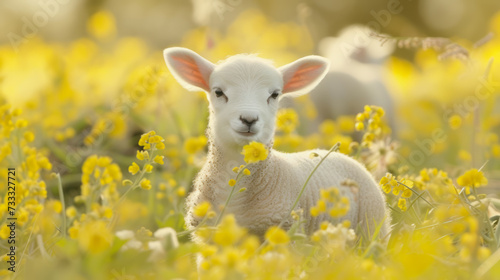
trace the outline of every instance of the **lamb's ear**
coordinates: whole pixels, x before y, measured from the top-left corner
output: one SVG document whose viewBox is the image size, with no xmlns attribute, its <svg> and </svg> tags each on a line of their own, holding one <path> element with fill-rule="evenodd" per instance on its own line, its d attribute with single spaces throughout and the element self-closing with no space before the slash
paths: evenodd
<svg viewBox="0 0 500 280">
<path fill-rule="evenodd" d="M 177 47 L 164 49 L 164 58 L 168 68 L 174 77 L 182 86 L 188 90 L 193 91 L 203 90 L 208 92 L 210 91 L 209 84 L 209 78 L 214 68 L 214 64 L 205 59 L 193 51 L 185 48 Z"/>
<path fill-rule="evenodd" d="M 282 73 L 283 79 L 283 94 L 292 94 L 298 96 L 309 92 L 322 80 L 328 71 L 329 67 L 329 61 L 325 58 L 313 55 L 301 58 L 291 63 L 281 67 L 278 70 Z"/>
</svg>

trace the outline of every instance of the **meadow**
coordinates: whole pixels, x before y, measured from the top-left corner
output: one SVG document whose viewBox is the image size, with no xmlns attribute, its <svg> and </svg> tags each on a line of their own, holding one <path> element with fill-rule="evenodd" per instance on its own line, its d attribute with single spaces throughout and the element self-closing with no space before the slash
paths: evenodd
<svg viewBox="0 0 500 280">
<path fill-rule="evenodd" d="M 303 232 L 303 208 L 291 212 L 295 223 L 288 232 L 276 226 L 269 229 L 263 243 L 237 224 L 233 216 L 218 217 L 213 210 L 223 205 L 200 204 L 194 212 L 205 221 L 193 231 L 187 231 L 184 224 L 184 201 L 206 156 L 208 111 L 205 93 L 190 93 L 179 86 L 165 66 L 161 51 L 134 37 L 117 37 L 112 14 L 101 10 L 87 22 L 88 36 L 66 43 L 49 43 L 40 38 L 30 38 L 17 49 L 8 44 L 0 46 L 0 196 L 0 244 L 1 252 L 0 275 L 2 279 L 199 279 L 265 279 L 500 279 L 500 186 L 500 113 L 498 99 L 500 85 L 500 13 L 492 19 L 489 32 L 495 35 L 480 44 L 455 37 L 445 41 L 429 38 L 381 38 L 381 42 L 395 39 L 399 46 L 416 52 L 414 61 L 392 56 L 384 66 L 395 101 L 399 126 L 395 132 L 387 126 L 383 109 L 369 104 L 359 114 L 325 121 L 313 132 L 309 130 L 318 115 L 308 96 L 300 97 L 296 107 L 279 110 L 274 146 L 279 151 L 293 152 L 317 148 L 329 149 L 339 142 L 338 152 L 349 155 L 364 164 L 375 177 L 386 196 L 392 219 L 392 232 L 385 243 L 377 239 L 365 240 L 356 235 L 347 222 L 334 223 L 349 208 L 334 186 L 323 192 L 317 206 L 309 210 L 312 216 L 328 211 L 333 221 L 323 223 L 310 237 Z M 295 23 L 278 23 L 255 10 L 244 11 L 223 33 L 195 27 L 176 45 L 190 48 L 213 62 L 238 53 L 256 53 L 281 65 L 313 53 L 314 44 L 307 30 Z M 206 241 L 203 245 L 192 243 L 191 233 Z M 17 218 L 14 234 L 10 226 L 12 216 Z M 196 254 L 204 257 L 197 271 Z M 226 187 L 243 192 L 233 182 Z M 236 167 L 234 179 L 245 170 Z M 356 130 L 363 136 L 356 141 L 353 134 Z M 15 256 L 10 252 L 15 239 Z"/>
</svg>

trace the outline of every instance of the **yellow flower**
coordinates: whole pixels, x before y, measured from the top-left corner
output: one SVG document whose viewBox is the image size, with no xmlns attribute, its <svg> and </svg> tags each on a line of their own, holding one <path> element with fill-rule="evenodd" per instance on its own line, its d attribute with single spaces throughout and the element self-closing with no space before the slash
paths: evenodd
<svg viewBox="0 0 500 280">
<path fill-rule="evenodd" d="M 494 144 L 492 147 L 491 152 L 493 156 L 493 157 L 498 158 L 500 158 L 500 144 Z"/>
<path fill-rule="evenodd" d="M 285 109 L 280 109 L 277 114 L 277 129 L 278 131 L 282 131 L 287 134 L 293 132 L 298 124 L 298 116 L 296 112 L 292 109 L 287 108 Z"/>
<path fill-rule="evenodd" d="M 75 239 L 78 238 L 79 228 L 77 227 L 72 227 L 68 229 L 68 232 L 71 239 Z"/>
<path fill-rule="evenodd" d="M 213 236 L 213 241 L 217 244 L 223 246 L 230 246 L 234 244 L 242 238 L 246 233 L 246 229 L 242 228 L 237 225 L 235 217 L 232 215 L 226 215 L 222 220 L 219 226 L 215 232 Z"/>
<path fill-rule="evenodd" d="M 326 210 L 326 203 L 325 201 L 320 199 L 320 200 L 317 201 L 317 206 L 319 211 L 321 212 L 325 212 Z"/>
<path fill-rule="evenodd" d="M 327 135 L 332 135 L 334 134 L 336 130 L 336 126 L 334 121 L 330 120 L 326 120 L 321 123 L 320 128 L 319 128 L 321 133 Z"/>
<path fill-rule="evenodd" d="M 349 116 L 339 116 L 337 120 L 338 126 L 342 132 L 348 133 L 352 133 L 354 131 L 355 125 L 355 121 L 353 117 Z"/>
<path fill-rule="evenodd" d="M 146 151 L 137 151 L 137 156 L 136 154 L 137 159 L 141 160 L 141 161 L 145 159 L 149 159 L 149 153 Z"/>
<path fill-rule="evenodd" d="M 163 199 L 165 196 L 166 195 L 162 192 L 157 192 L 156 194 L 156 198 L 159 200 Z"/>
<path fill-rule="evenodd" d="M 157 148 L 155 149 L 161 150 L 165 149 L 165 144 L 162 142 L 158 143 L 157 143 L 155 147 Z"/>
<path fill-rule="evenodd" d="M 21 208 L 19 211 L 18 217 L 17 220 L 20 226 L 22 226 L 28 221 L 29 217 L 29 212 Z"/>
<path fill-rule="evenodd" d="M 24 138 L 27 142 L 31 142 L 34 141 L 35 137 L 33 133 L 29 131 L 25 132 L 23 136 Z"/>
<path fill-rule="evenodd" d="M 361 122 L 356 122 L 355 127 L 356 131 L 360 131 L 364 130 L 364 124 Z"/>
<path fill-rule="evenodd" d="M 92 16 L 87 24 L 87 28 L 88 32 L 97 38 L 102 39 L 108 38 L 114 35 L 116 31 L 115 23 L 115 19 L 113 15 L 109 12 L 105 11 L 99 11 Z"/>
<path fill-rule="evenodd" d="M 101 167 L 105 167 L 111 164 L 112 160 L 110 157 L 104 156 L 106 157 L 99 157 L 96 163 L 97 165 L 97 166 Z"/>
<path fill-rule="evenodd" d="M 246 163 L 254 163 L 260 161 L 262 161 L 266 159 L 268 155 L 268 152 L 264 145 L 264 144 L 257 142 L 253 141 L 249 144 L 244 146 L 241 154 L 244 155 L 244 159 Z"/>
<path fill-rule="evenodd" d="M 289 237 L 286 232 L 282 229 L 276 226 L 273 226 L 266 231 L 265 238 L 271 243 L 269 244 L 278 245 L 285 245 L 290 241 Z"/>
<path fill-rule="evenodd" d="M 231 187 L 235 186 L 236 182 L 236 180 L 232 179 L 230 179 L 228 183 L 230 187 L 231 185 Z"/>
<path fill-rule="evenodd" d="M 406 211 L 407 209 L 406 203 L 406 199 L 402 198 L 400 198 L 398 202 L 398 206 L 402 211 Z"/>
<path fill-rule="evenodd" d="M 348 209 L 349 208 L 341 207 L 334 207 L 329 210 L 329 215 L 334 218 L 337 218 L 343 216 L 347 213 Z"/>
<path fill-rule="evenodd" d="M 150 180 L 146 179 L 142 179 L 140 183 L 140 187 L 146 190 L 148 190 L 152 188 Z"/>
<path fill-rule="evenodd" d="M 482 171 L 478 171 L 477 169 L 471 169 L 465 173 L 457 179 L 457 183 L 461 186 L 466 187 L 478 187 L 483 186 L 488 184 L 488 180 L 485 177 Z"/>
<path fill-rule="evenodd" d="M 7 239 L 10 235 L 10 228 L 6 225 L 8 224 L 5 224 L 1 227 L 0 232 L 0 238 L 3 239 Z"/>
<path fill-rule="evenodd" d="M 137 174 L 136 173 L 140 171 L 140 168 L 134 161 L 130 167 L 129 165 L 128 171 L 133 175 Z"/>
<path fill-rule="evenodd" d="M 119 181 L 122 179 L 122 174 L 120 168 L 117 164 L 110 164 L 110 165 L 106 167 L 105 172 L 106 175 L 106 171 L 112 179 Z"/>
<path fill-rule="evenodd" d="M 361 122 L 362 122 L 366 119 L 364 113 L 358 113 L 356 116 L 356 121 Z"/>
<path fill-rule="evenodd" d="M 62 209 L 62 203 L 58 200 L 51 200 L 53 201 L 49 201 L 48 203 L 51 209 L 52 210 L 57 213 L 61 213 Z"/>
<path fill-rule="evenodd" d="M 161 136 L 157 135 L 153 135 L 155 136 L 151 136 L 149 139 L 149 143 L 154 144 L 156 144 L 162 142 L 164 140 Z"/>
<path fill-rule="evenodd" d="M 320 230 L 325 230 L 327 229 L 329 224 L 331 224 L 327 221 L 323 221 L 320 225 Z"/>
<path fill-rule="evenodd" d="M 314 206 L 310 208 L 310 213 L 312 217 L 317 217 L 320 213 L 319 208 L 315 206 Z"/>
<path fill-rule="evenodd" d="M 350 228 L 351 226 L 351 221 L 349 220 L 345 220 L 342 222 L 342 226 L 346 228 Z"/>
<path fill-rule="evenodd" d="M 383 176 L 378 184 L 382 186 L 382 190 L 386 193 L 392 192 L 391 191 L 394 186 L 397 186 L 397 181 L 393 179 L 393 175 L 389 173 L 388 172 L 384 178 Z"/>
<path fill-rule="evenodd" d="M 451 116 L 448 121 L 451 128 L 455 130 L 456 129 L 460 128 L 462 124 L 462 118 L 458 115 L 454 114 L 456 115 Z"/>
<path fill-rule="evenodd" d="M 81 227 L 78 231 L 78 241 L 80 248 L 91 253 L 98 253 L 108 249 L 111 245 L 113 239 L 113 235 L 110 230 L 107 226 L 106 222 L 98 220 L 100 221 L 91 222 L 87 223 Z"/>
<path fill-rule="evenodd" d="M 174 187 L 177 186 L 177 181 L 173 179 L 169 179 L 168 182 L 168 183 L 170 187 Z"/>
<path fill-rule="evenodd" d="M 193 211 L 193 214 L 198 217 L 204 217 L 211 208 L 211 204 L 209 202 L 205 201 L 195 207 Z"/>
<path fill-rule="evenodd" d="M 376 114 L 381 117 L 385 115 L 385 112 L 383 108 L 381 107 L 376 107 Z"/>
<path fill-rule="evenodd" d="M 426 182 L 430 181 L 430 177 L 427 170 L 426 169 L 422 169 L 420 172 L 420 176 L 422 181 L 425 182 Z"/>
<path fill-rule="evenodd" d="M 13 110 L 12 111 L 12 116 L 18 116 L 22 114 L 22 109 L 18 108 L 17 108 Z"/>
<path fill-rule="evenodd" d="M 146 134 L 142 134 L 138 143 L 140 147 L 141 146 L 145 146 L 146 145 L 149 138 L 149 136 L 147 132 Z"/>
<path fill-rule="evenodd" d="M 154 162 L 158 164 L 163 165 L 164 163 L 163 158 L 164 160 L 164 156 L 160 156 L 158 155 L 154 158 Z"/>
<path fill-rule="evenodd" d="M 243 171 L 243 174 L 248 176 L 252 174 L 251 173 L 250 170 L 246 169 Z"/>
<path fill-rule="evenodd" d="M 462 149 L 458 152 L 458 155 L 459 159 L 464 160 L 462 161 L 470 162 L 472 158 L 471 154 L 467 151 Z"/>
<path fill-rule="evenodd" d="M 379 183 L 380 185 L 384 185 L 388 183 L 389 181 L 387 177 L 387 175 L 384 177 L 382 177 Z"/>
<path fill-rule="evenodd" d="M 401 182 L 403 184 L 407 187 L 409 188 L 413 188 L 413 181 L 406 179 L 402 179 Z"/>
<path fill-rule="evenodd" d="M 411 190 L 406 188 L 403 192 L 402 195 L 403 198 L 410 198 L 412 195 L 413 194 Z"/>
<path fill-rule="evenodd" d="M 69 218 L 73 218 L 77 215 L 77 211 L 75 207 L 73 206 L 71 206 L 66 209 L 66 216 Z"/>
<path fill-rule="evenodd" d="M 20 119 L 16 121 L 15 126 L 18 128 L 26 127 L 28 124 L 28 122 L 27 121 L 23 119 Z"/>
<path fill-rule="evenodd" d="M 478 248 L 478 252 L 477 253 L 479 261 L 483 261 L 487 259 L 491 254 L 491 252 L 488 248 L 480 246 L 482 247 Z"/>
<path fill-rule="evenodd" d="M 200 136 L 198 137 L 192 137 L 186 140 L 184 144 L 184 148 L 188 154 L 194 154 L 203 149 L 207 143 L 207 138 L 204 136 Z"/>
<path fill-rule="evenodd" d="M 145 167 L 145 172 L 147 173 L 151 173 L 153 169 L 153 166 L 151 164 L 147 164 Z"/>
<path fill-rule="evenodd" d="M 184 187 L 179 187 L 176 192 L 177 196 L 182 197 L 184 197 L 186 195 L 186 191 Z"/>
</svg>

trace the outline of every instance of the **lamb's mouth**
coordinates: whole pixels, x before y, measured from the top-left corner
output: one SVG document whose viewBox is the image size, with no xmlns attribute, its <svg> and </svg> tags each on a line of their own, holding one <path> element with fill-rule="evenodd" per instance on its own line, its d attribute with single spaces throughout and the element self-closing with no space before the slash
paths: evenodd
<svg viewBox="0 0 500 280">
<path fill-rule="evenodd" d="M 245 137 L 251 137 L 257 134 L 256 132 L 248 131 L 236 131 L 237 133 L 238 134 Z"/>
</svg>

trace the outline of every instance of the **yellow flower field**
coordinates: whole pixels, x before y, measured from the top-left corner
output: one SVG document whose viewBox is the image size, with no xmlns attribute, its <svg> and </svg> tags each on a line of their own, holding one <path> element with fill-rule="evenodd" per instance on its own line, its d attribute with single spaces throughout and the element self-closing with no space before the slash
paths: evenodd
<svg viewBox="0 0 500 280">
<path fill-rule="evenodd" d="M 21 44 L 17 50 L 7 43 L 0 45 L 0 226 L 0 279 L 448 279 L 500 279 L 500 112 L 498 98 L 500 91 L 500 12 L 488 23 L 492 38 L 478 47 L 468 40 L 452 37 L 452 42 L 467 50 L 467 57 L 442 57 L 446 50 L 416 46 L 414 60 L 392 55 L 382 66 L 390 73 L 388 88 L 397 93 L 394 97 L 398 129 L 391 131 L 384 109 L 369 103 L 357 114 L 324 121 L 314 126 L 318 114 L 309 97 L 299 97 L 296 105 L 279 110 L 274 146 L 278 151 L 293 152 L 320 148 L 349 155 L 363 164 L 375 177 L 386 197 L 392 220 L 391 235 L 367 240 L 355 233 L 356 225 L 341 219 L 349 210 L 349 200 L 341 195 L 336 186 L 325 186 L 312 209 L 289 209 L 295 223 L 287 230 L 278 224 L 268 229 L 263 241 L 239 225 L 234 216 L 224 211 L 234 195 L 247 190 L 238 186 L 239 181 L 252 173 L 247 167 L 268 157 L 268 152 L 264 144 L 251 142 L 241 150 L 247 165 L 233 166 L 234 177 L 226 183 L 230 194 L 225 205 L 198 204 L 193 213 L 203 221 L 193 230 L 187 230 L 184 220 L 186 196 L 190 193 L 194 177 L 203 165 L 210 142 L 205 135 L 209 113 L 205 93 L 189 93 L 180 86 L 166 68 L 160 49 L 139 37 L 118 36 L 114 14 L 103 10 L 95 13 L 86 23 L 87 35 L 64 42 L 47 41 L 37 35 Z M 247 9 L 239 14 L 223 32 L 193 26 L 175 45 L 192 49 L 214 62 L 239 53 L 258 53 L 262 57 L 273 59 L 279 66 L 314 52 L 315 42 L 312 33 L 296 22 L 279 22 L 259 10 Z M 308 236 L 304 230 L 304 211 L 313 217 L 326 213 L 331 218 Z M 393 38 L 403 46 L 412 38 Z M 192 242 L 193 235 L 203 243 Z"/>
</svg>

